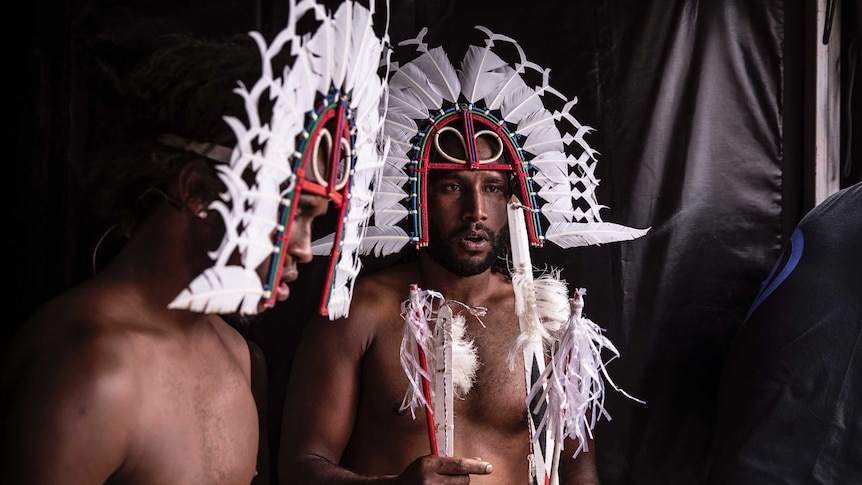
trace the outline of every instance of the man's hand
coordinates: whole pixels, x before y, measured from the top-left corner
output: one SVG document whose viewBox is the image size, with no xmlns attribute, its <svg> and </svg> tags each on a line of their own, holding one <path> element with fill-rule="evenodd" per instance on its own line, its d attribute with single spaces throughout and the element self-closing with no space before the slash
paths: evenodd
<svg viewBox="0 0 862 485">
<path fill-rule="evenodd" d="M 450 457 L 443 457 L 432 455 L 425 455 L 415 460 L 398 476 L 397 484 L 420 484 L 424 485 L 441 484 L 467 484 L 471 481 L 469 475 L 486 475 L 492 473 L 492 464 L 478 458 Z"/>
</svg>

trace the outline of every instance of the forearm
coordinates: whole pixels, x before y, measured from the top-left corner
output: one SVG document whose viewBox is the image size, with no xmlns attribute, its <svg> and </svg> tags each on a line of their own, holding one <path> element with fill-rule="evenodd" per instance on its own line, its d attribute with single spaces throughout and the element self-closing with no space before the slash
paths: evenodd
<svg viewBox="0 0 862 485">
<path fill-rule="evenodd" d="M 346 469 L 321 456 L 315 455 L 308 455 L 296 459 L 296 460 L 279 468 L 280 483 L 286 485 L 311 483 L 323 485 L 384 484 L 397 484 L 397 476 L 363 476 Z"/>
<path fill-rule="evenodd" d="M 559 472 L 560 472 L 560 485 L 600 485 L 594 454 L 594 450 L 591 445 L 590 452 L 580 452 L 576 458 L 566 457 L 564 451 L 561 460 Z"/>
<path fill-rule="evenodd" d="M 560 482 L 559 480 L 560 485 L 600 485 L 599 479 L 595 471 L 587 471 L 568 473 L 561 477 Z"/>
</svg>

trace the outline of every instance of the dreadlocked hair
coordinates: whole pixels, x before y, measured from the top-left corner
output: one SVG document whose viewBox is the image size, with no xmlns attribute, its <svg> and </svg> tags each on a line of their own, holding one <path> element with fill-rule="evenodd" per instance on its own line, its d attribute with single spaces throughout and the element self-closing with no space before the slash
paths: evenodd
<svg viewBox="0 0 862 485">
<path fill-rule="evenodd" d="M 117 81 L 117 88 L 122 98 L 123 120 L 131 127 L 123 139 L 101 148 L 95 158 L 88 182 L 95 216 L 120 225 L 126 235 L 146 215 L 156 194 L 166 191 L 183 166 L 200 155 L 158 144 L 158 135 L 169 134 L 200 142 L 231 147 L 235 144 L 235 136 L 224 120 L 225 115 L 245 119 L 245 110 L 242 98 L 233 91 L 241 83 L 248 85 L 260 76 L 260 54 L 253 40 L 245 34 L 221 39 L 197 38 L 181 35 L 160 37 L 159 44 L 146 61 Z M 204 200 L 213 200 L 223 188 L 210 162 L 212 177 L 204 183 L 200 196 Z"/>
</svg>

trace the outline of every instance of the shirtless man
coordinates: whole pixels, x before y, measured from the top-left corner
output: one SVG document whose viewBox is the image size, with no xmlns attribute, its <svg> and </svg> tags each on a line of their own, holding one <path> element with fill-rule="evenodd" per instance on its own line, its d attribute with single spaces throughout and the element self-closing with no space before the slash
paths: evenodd
<svg viewBox="0 0 862 485">
<path fill-rule="evenodd" d="M 261 47 L 247 35 L 223 43 L 189 40 L 161 51 L 133 78 L 130 91 L 141 97 L 137 110 L 147 114 L 147 127 L 154 130 L 146 152 L 135 145 L 129 160 L 114 159 L 104 173 L 132 172 L 116 195 L 131 197 L 137 217 L 130 226 L 127 241 L 113 260 L 88 280 L 51 300 L 32 315 L 3 352 L 0 380 L 0 420 L 2 440 L 0 484 L 250 484 L 255 477 L 260 431 L 258 412 L 252 390 L 252 357 L 246 340 L 219 315 L 232 308 L 244 315 L 253 314 L 289 297 L 289 286 L 297 277 L 297 264 L 311 261 L 311 221 L 327 212 L 337 173 L 347 173 L 351 150 L 339 157 L 333 146 L 343 146 L 343 134 L 326 132 L 327 145 L 313 144 L 329 126 L 322 123 L 304 138 L 291 120 L 292 112 L 279 111 L 296 103 L 280 103 L 270 113 L 247 113 L 249 103 L 235 92 L 239 88 L 288 83 L 261 73 Z M 223 238 L 231 224 L 237 224 L 236 239 L 262 249 L 261 264 L 245 265 L 245 254 L 231 250 L 225 267 L 215 257 L 229 241 Z M 221 278 L 202 289 L 189 283 L 224 268 L 243 278 Z M 288 157 L 277 151 L 258 151 L 264 141 L 273 144 L 278 132 L 280 146 L 288 146 L 287 139 L 308 140 L 286 150 Z M 254 173 L 235 173 L 235 180 L 221 176 L 248 158 L 261 162 Z M 241 211 L 260 201 L 271 202 L 271 217 Z M 260 174 L 271 168 L 286 178 L 281 184 L 263 181 Z M 258 177 L 246 190 L 227 191 L 225 185 L 245 183 L 247 177 Z M 239 297 L 224 299 L 222 289 L 229 291 L 240 281 Z M 224 195 L 228 195 L 238 216 L 223 211 Z M 254 224 L 266 225 L 259 235 L 241 232 Z M 304 178 L 290 179 L 291 174 L 313 163 Z M 276 131 L 282 119 L 297 132 Z M 287 76 L 285 69 L 273 66 L 267 73 Z M 336 203 L 347 203 L 347 193 L 340 189 Z M 238 142 L 251 131 L 256 143 Z M 217 307 L 195 307 L 202 300 Z M 261 99 L 268 99 L 270 91 L 260 90 Z M 236 197 L 258 197 L 248 203 Z M 264 129 L 274 130 L 267 141 Z"/>
<path fill-rule="evenodd" d="M 530 447 L 526 413 L 523 361 L 511 369 L 506 356 L 519 331 L 512 284 L 508 276 L 493 268 L 507 246 L 507 202 L 510 191 L 509 173 L 493 170 L 431 170 L 428 183 L 429 245 L 419 250 L 417 260 L 366 277 L 358 283 L 350 317 L 332 322 L 312 321 L 307 327 L 294 362 L 285 407 L 278 472 L 282 484 L 337 483 L 443 483 L 526 484 L 528 479 Z M 399 310 L 412 284 L 441 292 L 448 299 L 489 310 L 480 320 L 466 313 L 466 338 L 474 340 L 480 362 L 474 386 L 462 400 L 456 399 L 454 413 L 454 457 L 431 456 L 425 414 L 398 412 L 409 384 L 398 359 L 404 324 Z M 589 442 L 590 452 L 581 452 L 575 460 L 564 451 L 560 466 L 560 484 L 598 483 L 593 447 Z M 490 159 L 493 151 L 482 137 L 475 140 L 479 159 Z M 444 143 L 446 152 L 462 159 L 467 158 L 460 144 Z M 565 450 L 574 450 L 577 444 L 567 442 Z"/>
</svg>

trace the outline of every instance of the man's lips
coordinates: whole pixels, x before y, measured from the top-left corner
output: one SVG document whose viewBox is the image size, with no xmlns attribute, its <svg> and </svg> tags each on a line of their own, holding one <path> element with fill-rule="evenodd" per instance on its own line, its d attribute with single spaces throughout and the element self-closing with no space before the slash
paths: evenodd
<svg viewBox="0 0 862 485">
<path fill-rule="evenodd" d="M 478 231 L 466 231 L 459 239 L 463 247 L 471 251 L 477 251 L 485 249 L 489 245 L 487 233 Z"/>
<path fill-rule="evenodd" d="M 285 268 L 281 276 L 277 290 L 277 296 L 276 297 L 277 301 L 284 301 L 289 298 L 290 291 L 289 284 L 298 278 L 298 273 L 295 267 L 293 268 Z"/>
</svg>

